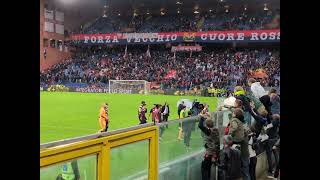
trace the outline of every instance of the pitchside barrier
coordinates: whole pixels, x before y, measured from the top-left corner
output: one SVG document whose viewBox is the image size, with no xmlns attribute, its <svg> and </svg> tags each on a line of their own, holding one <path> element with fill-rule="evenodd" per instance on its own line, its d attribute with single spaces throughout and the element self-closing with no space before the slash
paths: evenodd
<svg viewBox="0 0 320 180">
<path fill-rule="evenodd" d="M 54 179 L 61 174 L 65 166 L 76 160 L 80 174 L 80 180 L 174 180 L 182 180 L 186 179 L 191 180 L 197 180 L 201 179 L 201 164 L 204 154 L 204 146 L 202 138 L 202 134 L 198 126 L 198 116 L 174 120 L 165 123 L 157 124 L 150 123 L 103 133 L 94 134 L 42 144 L 40 146 L 40 179 L 45 180 Z M 220 148 L 222 148 L 222 138 L 224 133 L 224 129 L 229 120 L 230 111 L 212 112 L 214 123 L 221 133 Z M 267 167 L 266 159 L 262 143 L 260 152 L 258 156 L 257 170 L 257 177 L 265 172 Z M 181 123 L 184 130 L 180 141 L 178 138 Z M 213 166 L 212 173 L 215 177 L 215 169 Z"/>
<path fill-rule="evenodd" d="M 147 87 L 147 83 L 149 82 L 143 81 L 131 81 L 134 82 L 140 83 L 141 87 L 137 88 L 110 88 L 109 86 L 96 88 L 92 87 L 68 87 L 68 92 L 72 92 L 93 93 L 98 93 L 129 94 L 145 94 L 164 95 L 168 95 L 187 96 L 210 96 L 221 97 L 226 96 L 226 93 L 217 93 L 213 94 L 204 89 L 199 91 L 180 89 L 173 89 L 175 88 L 169 89 L 148 89 Z M 264 87 L 267 92 L 272 88 L 276 88 L 278 94 L 280 94 L 280 87 Z M 48 87 L 42 86 L 40 86 L 40 91 L 49 91 Z M 247 86 L 245 89 L 249 89 Z M 229 89 L 234 90 L 231 88 L 227 88 Z"/>
</svg>

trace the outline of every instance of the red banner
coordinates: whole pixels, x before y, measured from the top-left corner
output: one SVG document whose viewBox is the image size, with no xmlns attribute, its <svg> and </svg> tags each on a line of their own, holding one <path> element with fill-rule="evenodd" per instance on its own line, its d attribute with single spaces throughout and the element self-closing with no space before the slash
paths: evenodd
<svg viewBox="0 0 320 180">
<path fill-rule="evenodd" d="M 85 43 L 95 43 L 99 44 L 104 43 L 109 44 L 126 43 L 124 44 L 133 43 L 159 43 L 182 42 L 207 42 L 230 41 L 245 41 L 243 40 L 252 41 L 280 41 L 280 29 L 274 29 L 272 30 L 244 30 L 222 31 L 193 32 L 174 32 L 152 33 L 119 33 L 97 34 L 80 34 L 72 35 L 70 39 L 76 41 L 82 41 Z"/>
</svg>

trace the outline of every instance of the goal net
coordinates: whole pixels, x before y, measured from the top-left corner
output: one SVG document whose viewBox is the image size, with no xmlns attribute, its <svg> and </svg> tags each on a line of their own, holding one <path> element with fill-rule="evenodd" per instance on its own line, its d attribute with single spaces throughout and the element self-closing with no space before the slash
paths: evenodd
<svg viewBox="0 0 320 180">
<path fill-rule="evenodd" d="M 150 90 L 150 83 L 144 80 L 109 80 L 109 93 L 116 93 L 135 94 L 148 94 Z"/>
</svg>

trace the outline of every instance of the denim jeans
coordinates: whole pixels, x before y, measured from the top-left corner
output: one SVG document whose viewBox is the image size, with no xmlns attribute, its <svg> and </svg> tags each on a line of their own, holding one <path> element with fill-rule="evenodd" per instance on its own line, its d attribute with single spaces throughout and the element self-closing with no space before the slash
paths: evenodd
<svg viewBox="0 0 320 180">
<path fill-rule="evenodd" d="M 250 113 L 245 111 L 244 114 L 244 119 L 245 125 L 246 123 L 249 127 L 251 124 L 251 114 Z"/>
<path fill-rule="evenodd" d="M 244 180 L 250 180 L 249 167 L 250 161 L 249 157 L 246 158 L 242 157 L 241 157 L 241 171 L 243 179 Z"/>
</svg>

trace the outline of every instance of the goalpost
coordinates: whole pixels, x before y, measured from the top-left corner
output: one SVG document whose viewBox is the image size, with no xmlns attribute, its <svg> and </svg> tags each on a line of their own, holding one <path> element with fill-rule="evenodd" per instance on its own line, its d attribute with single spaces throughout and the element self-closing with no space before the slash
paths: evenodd
<svg viewBox="0 0 320 180">
<path fill-rule="evenodd" d="M 148 81 L 142 80 L 109 80 L 109 93 L 116 93 L 135 94 L 148 94 L 150 90 L 150 84 Z"/>
</svg>

